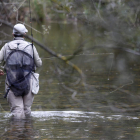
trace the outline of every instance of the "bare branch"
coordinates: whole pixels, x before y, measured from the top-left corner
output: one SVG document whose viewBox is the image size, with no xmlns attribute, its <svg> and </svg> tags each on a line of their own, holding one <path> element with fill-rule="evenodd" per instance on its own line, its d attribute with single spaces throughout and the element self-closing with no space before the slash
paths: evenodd
<svg viewBox="0 0 140 140">
<path fill-rule="evenodd" d="M 8 20 L 9 22 L 10 20 L 10 19 L 8 15 L 7 11 L 3 2 L 3 0 L 0 0 L 4 9 L 6 16 Z"/>
</svg>

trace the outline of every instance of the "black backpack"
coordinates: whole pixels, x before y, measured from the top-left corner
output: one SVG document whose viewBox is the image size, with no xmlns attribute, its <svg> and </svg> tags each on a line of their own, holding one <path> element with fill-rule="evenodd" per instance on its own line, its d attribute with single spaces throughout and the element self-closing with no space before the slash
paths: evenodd
<svg viewBox="0 0 140 140">
<path fill-rule="evenodd" d="M 30 90 L 30 80 L 32 71 L 36 70 L 35 69 L 34 60 L 32 56 L 26 52 L 24 51 L 25 49 L 26 48 L 30 46 L 33 50 L 33 48 L 32 44 L 28 44 L 24 49 L 24 50 L 20 50 L 18 48 L 14 50 L 11 51 L 6 60 L 5 65 L 5 69 L 7 77 L 8 83 L 9 83 L 8 86 L 10 88 L 8 88 L 6 93 L 4 97 L 5 98 L 6 98 L 9 91 L 11 89 L 15 96 L 23 96 L 28 94 Z M 18 43 L 17 45 L 19 45 Z"/>
</svg>

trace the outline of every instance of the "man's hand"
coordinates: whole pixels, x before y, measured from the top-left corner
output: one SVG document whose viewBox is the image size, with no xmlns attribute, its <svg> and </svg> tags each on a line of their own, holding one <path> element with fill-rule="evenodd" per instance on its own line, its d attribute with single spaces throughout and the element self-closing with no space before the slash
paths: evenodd
<svg viewBox="0 0 140 140">
<path fill-rule="evenodd" d="M 0 76 L 3 75 L 4 75 L 3 69 L 2 71 L 0 68 Z"/>
</svg>

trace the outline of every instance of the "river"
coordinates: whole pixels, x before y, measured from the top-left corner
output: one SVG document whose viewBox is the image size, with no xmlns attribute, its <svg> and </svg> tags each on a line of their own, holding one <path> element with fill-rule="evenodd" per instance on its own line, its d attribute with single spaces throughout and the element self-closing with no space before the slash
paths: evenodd
<svg viewBox="0 0 140 140">
<path fill-rule="evenodd" d="M 139 122 L 139 90 L 140 74 L 139 76 L 140 67 L 139 56 L 129 53 L 111 49 L 99 48 L 94 48 L 92 47 L 98 44 L 103 44 L 101 37 L 92 38 L 94 34 L 82 25 L 59 23 L 50 23 L 46 24 L 33 24 L 33 27 L 37 30 L 33 30 L 34 37 L 42 43 L 49 47 L 57 53 L 67 57 L 72 56 L 73 52 L 84 46 L 84 49 L 75 55 L 70 61 L 78 66 L 84 74 L 84 82 L 87 84 L 83 86 L 80 74 L 74 69 L 55 57 L 49 54 L 37 45 L 35 45 L 43 62 L 43 66 L 35 71 L 40 74 L 40 91 L 35 97 L 32 107 L 32 114 L 31 118 L 20 121 L 15 121 L 11 119 L 8 102 L 3 98 L 4 92 L 5 76 L 0 76 L 0 135 L 2 140 L 13 139 L 29 140 L 34 139 L 46 140 L 51 139 L 75 139 L 113 140 L 139 140 L 140 123 Z M 11 34 L 12 30 L 2 25 L 0 28 L 1 33 L 0 38 L 1 39 L 0 43 L 1 47 L 13 38 Z"/>
</svg>

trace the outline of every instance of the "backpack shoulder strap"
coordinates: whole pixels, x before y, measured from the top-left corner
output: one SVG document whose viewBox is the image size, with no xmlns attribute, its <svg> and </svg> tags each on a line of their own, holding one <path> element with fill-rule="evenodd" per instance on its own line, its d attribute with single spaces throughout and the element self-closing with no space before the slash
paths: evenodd
<svg viewBox="0 0 140 140">
<path fill-rule="evenodd" d="M 5 65 L 5 62 L 7 58 L 6 57 L 6 48 L 5 50 L 5 56 L 3 66 Z M 9 46 L 9 43 L 13 41 L 11 41 L 7 43 L 7 48 L 8 46 L 9 50 L 11 50 Z"/>
<path fill-rule="evenodd" d="M 33 60 L 34 58 L 34 53 L 33 44 L 28 42 L 29 44 L 22 50 L 24 50 L 29 46 L 31 45 L 32 46 L 33 56 Z"/>
</svg>

